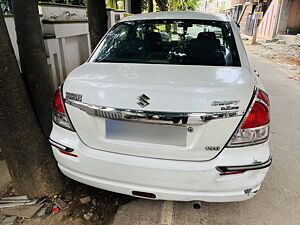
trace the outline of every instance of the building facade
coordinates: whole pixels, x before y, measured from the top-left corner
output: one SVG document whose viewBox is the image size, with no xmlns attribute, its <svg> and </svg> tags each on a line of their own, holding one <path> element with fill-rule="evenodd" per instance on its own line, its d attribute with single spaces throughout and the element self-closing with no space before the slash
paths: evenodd
<svg viewBox="0 0 300 225">
<path fill-rule="evenodd" d="M 300 0 L 273 0 L 270 5 L 266 11 L 264 16 L 258 27 L 258 37 L 265 39 L 271 39 L 279 35 L 295 35 L 300 33 Z"/>
<path fill-rule="evenodd" d="M 251 35 L 253 34 L 253 30 L 255 18 L 255 12 L 259 3 L 261 3 L 261 7 L 259 11 L 263 12 L 263 18 L 259 20 L 258 33 L 258 38 L 268 39 L 272 39 L 278 35 L 287 34 L 293 35 L 299 33 L 300 33 L 300 0 L 231 0 L 231 9 L 229 13 L 232 17 L 240 26 L 240 30 L 242 34 Z"/>
</svg>

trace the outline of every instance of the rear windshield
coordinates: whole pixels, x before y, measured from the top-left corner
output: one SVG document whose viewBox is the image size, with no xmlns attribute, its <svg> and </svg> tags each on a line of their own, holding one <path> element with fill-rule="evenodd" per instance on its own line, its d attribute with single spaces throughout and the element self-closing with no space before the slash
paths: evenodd
<svg viewBox="0 0 300 225">
<path fill-rule="evenodd" d="M 233 34 L 229 22 L 192 20 L 146 20 L 142 21 L 137 21 L 121 22 L 114 26 L 112 29 L 101 43 L 97 52 L 96 62 L 112 62 L 135 63 L 179 64 L 190 65 L 230 66 L 240 66 L 240 62 Z"/>
</svg>

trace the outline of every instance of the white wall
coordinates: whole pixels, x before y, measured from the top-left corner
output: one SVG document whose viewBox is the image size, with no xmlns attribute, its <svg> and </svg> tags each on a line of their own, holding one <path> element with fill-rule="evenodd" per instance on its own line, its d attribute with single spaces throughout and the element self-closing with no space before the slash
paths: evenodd
<svg viewBox="0 0 300 225">
<path fill-rule="evenodd" d="M 62 6 L 58 7 L 50 6 L 46 6 L 42 5 L 44 6 L 39 6 L 40 12 L 43 16 L 44 19 L 54 19 L 56 16 L 58 20 L 59 19 L 64 20 L 62 19 L 69 20 L 87 20 L 87 12 L 86 8 L 81 7 L 75 8 L 77 7 L 64 7 Z"/>
<path fill-rule="evenodd" d="M 12 17 L 5 17 L 5 20 L 8 31 L 11 41 L 16 57 L 19 63 L 19 53 L 17 43 L 17 39 L 16 35 L 15 28 L 14 18 Z"/>
<path fill-rule="evenodd" d="M 54 6 L 41 5 L 39 8 L 39 12 L 41 15 L 41 25 L 43 34 L 51 35 L 53 37 L 44 40 L 47 54 L 47 60 L 49 68 L 49 72 L 53 85 L 53 89 L 55 89 L 63 82 L 66 77 L 72 70 L 85 62 L 88 58 L 91 52 L 88 25 L 86 14 L 86 8 Z M 19 60 L 19 56 L 14 20 L 12 16 L 6 16 L 5 20 L 11 40 L 18 62 Z M 108 26 L 109 28 L 115 24 L 115 15 L 120 13 L 120 18 L 123 18 L 125 13 L 121 12 L 116 12 L 111 9 L 108 13 Z M 68 17 L 66 11 L 76 15 Z M 42 21 L 46 19 L 46 23 Z"/>
<path fill-rule="evenodd" d="M 69 73 L 75 68 L 85 62 L 88 58 L 91 51 L 90 46 L 89 34 L 88 29 L 88 22 L 83 23 L 49 24 L 42 24 L 42 29 L 44 33 L 50 34 L 56 36 L 53 38 L 44 40 L 47 54 L 47 60 L 49 67 L 50 76 L 53 83 L 53 89 L 57 88 L 64 80 Z M 19 62 L 19 55 L 14 21 L 13 17 L 5 17 L 5 20 L 11 40 L 15 53 L 17 59 Z"/>
<path fill-rule="evenodd" d="M 81 35 L 79 36 L 75 36 L 66 38 L 65 40 L 64 47 L 66 52 L 65 59 L 65 73 L 67 74 L 69 73 L 75 68 L 79 65 L 83 64 L 88 58 L 90 53 L 88 49 L 87 43 L 88 43 L 86 35 Z"/>
</svg>

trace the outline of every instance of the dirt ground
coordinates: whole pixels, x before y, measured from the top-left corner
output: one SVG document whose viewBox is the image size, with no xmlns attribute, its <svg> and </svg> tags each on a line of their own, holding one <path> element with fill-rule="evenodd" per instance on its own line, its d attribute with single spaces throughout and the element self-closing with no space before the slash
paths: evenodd
<svg viewBox="0 0 300 225">
<path fill-rule="evenodd" d="M 243 37 L 244 44 L 248 52 L 261 56 L 269 60 L 274 62 L 279 65 L 280 68 L 287 72 L 291 74 L 290 80 L 291 79 L 300 79 L 300 46 L 291 46 L 283 44 L 279 44 L 276 42 L 272 42 L 266 43 L 263 41 L 259 40 L 257 44 L 255 45 L 251 45 L 251 40 L 246 37 Z"/>
<path fill-rule="evenodd" d="M 69 204 L 69 208 L 58 212 L 57 214 L 52 214 L 48 216 L 45 216 L 45 213 L 37 213 L 30 219 L 19 218 L 15 224 L 21 225 L 92 225 L 105 225 L 110 223 L 119 207 L 133 199 L 131 197 L 94 188 L 68 179 L 66 187 L 63 193 L 60 193 L 61 198 Z M 12 186 L 10 186 L 5 196 L 12 196 L 16 194 Z M 85 203 L 81 203 L 79 199 L 89 196 L 90 200 Z M 53 206 L 53 203 L 48 203 L 40 210 Z M 65 200 L 67 196 L 69 196 L 69 200 Z M 49 196 L 48 199 L 52 199 Z"/>
</svg>

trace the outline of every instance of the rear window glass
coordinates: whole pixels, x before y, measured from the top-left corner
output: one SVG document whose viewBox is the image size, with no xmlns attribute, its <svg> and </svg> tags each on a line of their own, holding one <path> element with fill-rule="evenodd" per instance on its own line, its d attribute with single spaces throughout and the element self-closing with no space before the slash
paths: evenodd
<svg viewBox="0 0 300 225">
<path fill-rule="evenodd" d="M 192 20 L 146 20 L 142 21 L 136 21 L 122 22 L 117 24 L 113 28 L 99 45 L 95 62 L 114 62 L 137 63 L 177 64 L 192 65 L 229 66 L 240 66 L 240 62 L 233 34 L 229 22 Z"/>
</svg>

